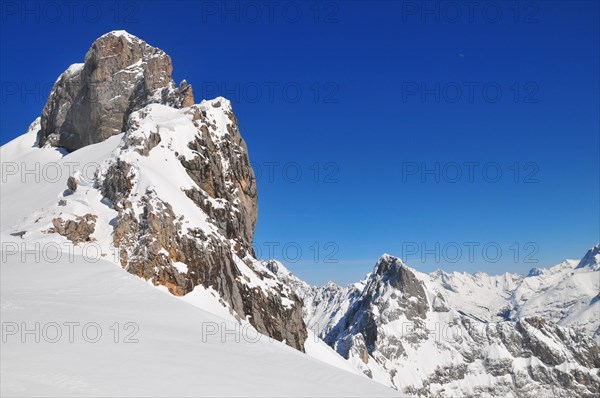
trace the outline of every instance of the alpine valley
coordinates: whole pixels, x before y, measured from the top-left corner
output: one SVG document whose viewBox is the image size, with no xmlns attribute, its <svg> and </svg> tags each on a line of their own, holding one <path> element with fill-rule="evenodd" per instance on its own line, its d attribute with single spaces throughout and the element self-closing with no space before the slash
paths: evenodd
<svg viewBox="0 0 600 398">
<path fill-rule="evenodd" d="M 276 260 L 258 261 L 252 248 L 258 212 L 258 192 L 247 149 L 229 100 L 221 97 L 196 103 L 191 84 L 173 82 L 171 59 L 165 52 L 124 31 L 112 31 L 94 41 L 81 64 L 70 65 L 57 79 L 41 114 L 23 135 L 2 146 L 1 223 L 1 316 L 2 320 L 1 389 L 2 396 L 56 395 L 61 396 L 283 396 L 562 397 L 598 397 L 600 393 L 600 244 L 583 253 L 582 260 L 566 260 L 552 268 L 535 268 L 526 276 L 434 272 L 427 275 L 410 268 L 401 259 L 384 254 L 365 279 L 345 287 L 332 283 L 316 288 L 299 279 Z M 94 325 L 95 339 L 81 332 Z"/>
</svg>

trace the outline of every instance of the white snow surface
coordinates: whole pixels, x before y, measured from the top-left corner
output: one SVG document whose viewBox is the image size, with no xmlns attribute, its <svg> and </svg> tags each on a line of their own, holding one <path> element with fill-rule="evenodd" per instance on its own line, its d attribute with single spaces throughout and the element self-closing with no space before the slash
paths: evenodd
<svg viewBox="0 0 600 398">
<path fill-rule="evenodd" d="M 362 377 L 332 366 L 252 331 L 245 334 L 238 324 L 198 308 L 148 285 L 142 280 L 103 260 L 92 263 L 79 256 L 65 257 L 55 263 L 29 261 L 23 262 L 10 256 L 3 259 L 1 269 L 1 312 L 3 325 L 17 325 L 19 332 L 4 333 L 1 354 L 1 390 L 2 396 L 230 396 L 394 396 L 396 392 Z M 22 335 L 22 328 L 34 329 L 38 322 L 40 343 L 34 342 L 36 334 Z M 103 333 L 95 344 L 84 339 L 83 328 L 93 323 L 99 326 L 87 327 L 85 337 L 95 341 L 98 328 Z M 64 322 L 79 322 L 73 329 L 73 342 L 69 342 L 68 329 Z M 329 355 L 324 347 L 309 343 L 309 349 L 319 351 L 321 357 Z M 52 344 L 57 335 L 56 323 L 63 336 Z M 115 341 L 115 322 L 120 333 Z"/>
</svg>

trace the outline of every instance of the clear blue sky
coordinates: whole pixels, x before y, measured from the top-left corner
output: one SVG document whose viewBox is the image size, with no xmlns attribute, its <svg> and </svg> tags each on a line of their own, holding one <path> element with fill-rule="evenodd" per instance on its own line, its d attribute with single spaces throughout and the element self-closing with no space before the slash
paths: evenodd
<svg viewBox="0 0 600 398">
<path fill-rule="evenodd" d="M 297 274 L 316 285 L 332 279 L 343 284 L 363 277 L 383 252 L 405 257 L 410 265 L 425 272 L 441 267 L 450 271 L 523 272 L 534 266 L 548 266 L 567 258 L 579 258 L 600 239 L 599 190 L 599 2 L 550 1 L 521 2 L 516 10 L 513 2 L 480 3 L 474 10 L 465 2 L 413 2 L 409 1 L 275 2 L 272 9 L 262 2 L 224 2 L 150 2 L 49 4 L 33 2 L 3 2 L 1 28 L 1 144 L 21 134 L 42 109 L 53 82 L 69 64 L 81 61 L 94 39 L 110 30 L 124 29 L 165 50 L 173 59 L 175 80 L 185 79 L 194 86 L 196 101 L 221 94 L 231 99 L 253 162 L 259 171 L 259 217 L 255 245 L 262 258 L 268 258 L 270 241 L 279 243 L 273 253 Z M 474 258 L 468 258 L 468 244 L 472 245 Z M 501 257 L 495 261 L 497 246 L 503 251 Z M 425 167 L 435 172 L 421 175 Z M 498 169 L 503 175 L 495 182 Z"/>
</svg>

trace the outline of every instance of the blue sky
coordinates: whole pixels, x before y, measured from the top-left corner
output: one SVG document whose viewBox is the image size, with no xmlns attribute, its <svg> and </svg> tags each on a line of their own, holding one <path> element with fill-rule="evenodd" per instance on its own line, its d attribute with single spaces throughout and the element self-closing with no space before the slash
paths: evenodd
<svg viewBox="0 0 600 398">
<path fill-rule="evenodd" d="M 259 216 L 254 245 L 261 259 L 274 255 L 298 275 L 317 285 L 331 279 L 344 284 L 363 277 L 383 252 L 404 257 L 411 266 L 424 271 L 438 269 L 493 272 L 525 272 L 534 266 L 548 266 L 567 258 L 579 258 L 600 239 L 599 188 L 599 2 L 545 2 L 480 2 L 472 9 L 469 2 L 356 1 L 340 2 L 226 2 L 175 2 L 26 2 L 2 2 L 0 74 L 2 83 L 1 144 L 21 134 L 40 113 L 53 82 L 69 64 L 81 61 L 94 39 L 110 30 L 125 29 L 167 52 L 173 59 L 175 81 L 185 79 L 194 86 L 196 101 L 221 94 L 231 99 L 258 176 Z"/>
</svg>

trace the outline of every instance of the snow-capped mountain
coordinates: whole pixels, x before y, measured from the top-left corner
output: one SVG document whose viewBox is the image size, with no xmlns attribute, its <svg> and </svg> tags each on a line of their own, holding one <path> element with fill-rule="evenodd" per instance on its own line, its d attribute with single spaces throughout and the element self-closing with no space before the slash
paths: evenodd
<svg viewBox="0 0 600 398">
<path fill-rule="evenodd" d="M 248 322 L 257 330 L 302 351 L 307 334 L 301 315 L 301 302 L 289 288 L 277 280 L 254 256 L 251 247 L 257 215 L 257 197 L 256 186 L 245 143 L 241 136 L 229 101 L 223 97 L 194 104 L 191 86 L 183 82 L 177 89 L 171 78 L 171 60 L 164 52 L 123 31 L 115 31 L 98 38 L 87 52 L 84 63 L 71 66 L 57 80 L 40 118 L 31 125 L 27 133 L 2 147 L 2 161 L 18 169 L 2 177 L 2 241 L 13 246 L 55 243 L 68 246 L 96 245 L 103 254 L 131 273 L 169 290 L 174 295 L 185 296 L 199 287 L 214 290 L 219 298 L 240 321 Z M 48 169 L 50 165 L 61 172 L 60 178 L 48 178 L 44 175 L 23 177 L 22 170 Z"/>
<path fill-rule="evenodd" d="M 423 396 L 468 396 L 475 395 L 537 397 L 590 397 L 600 393 L 600 348 L 592 336 L 597 329 L 598 313 L 598 272 L 595 246 L 580 262 L 568 261 L 548 270 L 540 270 L 525 277 L 510 274 L 491 276 L 481 273 L 471 275 L 464 273 L 447 274 L 442 271 L 426 274 L 411 269 L 399 259 L 389 255 L 382 256 L 371 273 L 362 282 L 343 288 L 331 283 L 323 287 L 312 287 L 301 281 L 274 260 L 265 264 L 304 300 L 304 315 L 306 324 L 347 360 L 371 378 L 405 393 Z M 584 287 L 578 290 L 570 288 L 575 282 Z M 564 289 L 577 290 L 566 295 Z"/>
</svg>

